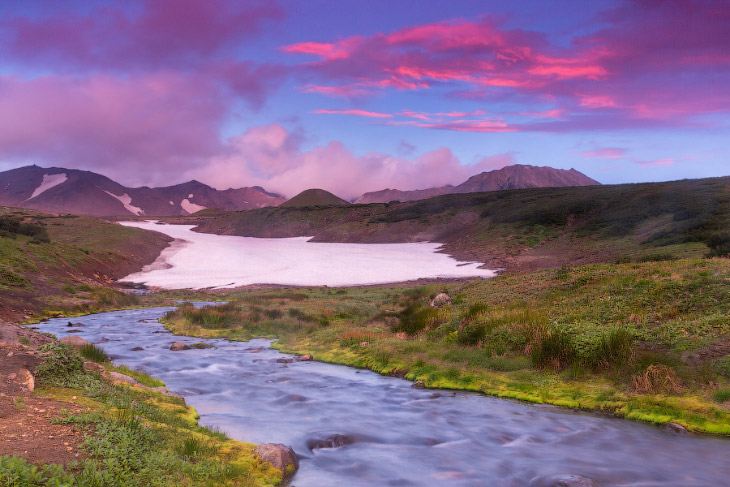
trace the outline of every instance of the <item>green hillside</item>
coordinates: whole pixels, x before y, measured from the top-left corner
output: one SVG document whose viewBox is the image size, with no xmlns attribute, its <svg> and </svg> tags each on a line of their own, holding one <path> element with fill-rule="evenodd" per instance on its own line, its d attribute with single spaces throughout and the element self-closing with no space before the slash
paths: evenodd
<svg viewBox="0 0 730 487">
<path fill-rule="evenodd" d="M 413 202 L 359 205 L 343 207 L 277 207 L 221 214 L 202 224 L 198 231 L 216 233 L 264 237 L 314 236 L 315 241 L 344 242 L 403 242 L 427 240 L 445 243 L 445 250 L 457 257 L 482 261 L 488 265 L 518 271 L 621 260 L 656 260 L 671 258 L 727 255 L 730 251 L 730 177 L 656 183 L 560 188 L 544 188 L 447 195 Z"/>
</svg>

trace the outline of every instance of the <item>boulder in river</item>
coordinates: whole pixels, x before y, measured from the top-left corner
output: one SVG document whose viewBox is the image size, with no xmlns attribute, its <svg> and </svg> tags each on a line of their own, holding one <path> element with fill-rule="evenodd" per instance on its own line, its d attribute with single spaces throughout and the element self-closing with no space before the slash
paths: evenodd
<svg viewBox="0 0 730 487">
<path fill-rule="evenodd" d="M 312 361 L 313 359 L 312 355 L 310 354 L 306 354 L 299 356 L 297 360 L 300 361 Z"/>
<path fill-rule="evenodd" d="M 281 363 L 286 364 L 293 363 L 295 359 L 291 358 L 280 358 L 275 360 L 276 363 Z"/>
<path fill-rule="evenodd" d="M 335 434 L 319 439 L 315 438 L 307 441 L 307 447 L 311 450 L 327 448 L 337 448 L 355 443 L 356 439 L 350 436 L 341 434 Z"/>
<path fill-rule="evenodd" d="M 438 308 L 452 303 L 451 298 L 445 293 L 440 293 L 433 298 L 429 303 L 431 307 Z"/>
<path fill-rule="evenodd" d="M 599 484 L 590 478 L 575 474 L 557 474 L 559 475 L 541 476 L 531 480 L 530 487 L 600 487 Z"/>
<path fill-rule="evenodd" d="M 191 348 L 198 349 L 205 349 L 214 348 L 214 346 L 210 344 L 202 342 L 198 342 L 191 345 Z"/>
<path fill-rule="evenodd" d="M 424 381 L 420 380 L 415 380 L 412 386 L 412 388 L 421 389 L 425 388 L 425 384 Z"/>
<path fill-rule="evenodd" d="M 169 349 L 172 351 L 178 351 L 189 350 L 190 348 L 189 346 L 181 342 L 175 342 L 173 343 L 172 343 Z"/>
<path fill-rule="evenodd" d="M 285 477 L 290 477 L 299 469 L 299 461 L 296 454 L 292 448 L 283 444 L 265 443 L 255 448 L 254 452 L 260 457 L 262 461 L 270 463 L 276 468 L 282 471 Z"/>
<path fill-rule="evenodd" d="M 79 322 L 74 323 L 70 321 L 69 321 L 67 325 L 67 327 L 84 327 L 84 324 L 83 324 Z"/>
<path fill-rule="evenodd" d="M 142 351 L 145 349 L 142 347 L 137 346 L 137 347 L 132 348 L 131 351 Z"/>
<path fill-rule="evenodd" d="M 80 337 L 76 336 L 68 336 L 60 339 L 60 343 L 75 348 L 79 349 L 86 345 L 90 345 L 90 342 Z"/>
</svg>

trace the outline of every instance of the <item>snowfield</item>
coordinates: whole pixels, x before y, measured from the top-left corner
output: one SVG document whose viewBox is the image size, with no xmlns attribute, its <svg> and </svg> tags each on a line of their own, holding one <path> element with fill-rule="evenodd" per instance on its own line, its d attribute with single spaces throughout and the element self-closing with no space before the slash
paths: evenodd
<svg viewBox="0 0 730 487">
<path fill-rule="evenodd" d="M 477 268 L 481 264 L 460 262 L 445 254 L 436 252 L 442 244 L 435 243 L 375 244 L 317 243 L 308 242 L 309 237 L 284 238 L 278 239 L 215 235 L 192 232 L 190 225 L 165 225 L 149 222 L 121 222 L 122 225 L 160 232 L 176 239 L 173 244 L 162 252 L 155 263 L 145 267 L 142 271 L 128 276 L 123 280 L 169 289 L 220 287 L 224 288 L 255 284 L 351 286 L 406 281 L 422 278 L 493 277 L 496 271 Z"/>
<path fill-rule="evenodd" d="M 59 174 L 52 174 L 54 175 L 44 174 L 43 176 L 41 184 L 36 188 L 30 197 L 26 201 L 34 198 L 38 196 L 44 192 L 54 187 L 63 183 L 68 179 L 65 173 L 61 173 Z"/>
</svg>

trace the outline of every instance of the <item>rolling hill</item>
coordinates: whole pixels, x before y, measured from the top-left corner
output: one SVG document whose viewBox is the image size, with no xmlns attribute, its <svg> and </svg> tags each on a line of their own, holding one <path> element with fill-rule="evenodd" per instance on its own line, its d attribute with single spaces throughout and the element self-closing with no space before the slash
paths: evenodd
<svg viewBox="0 0 730 487">
<path fill-rule="evenodd" d="M 614 261 L 618 259 L 634 260 L 730 254 L 730 177 L 654 183 L 554 188 L 539 188 L 444 195 L 419 201 L 324 207 L 279 207 L 220 214 L 202 222 L 197 230 L 202 232 L 257 237 L 314 236 L 313 241 L 383 243 L 431 241 L 444 243 L 444 251 L 465 260 L 484 262 L 488 267 L 520 272 L 544 268 Z"/>
<path fill-rule="evenodd" d="M 351 204 L 348 201 L 344 200 L 329 192 L 321 189 L 308 189 L 291 198 L 281 205 L 285 207 L 303 207 L 326 206 L 346 206 Z"/>
</svg>

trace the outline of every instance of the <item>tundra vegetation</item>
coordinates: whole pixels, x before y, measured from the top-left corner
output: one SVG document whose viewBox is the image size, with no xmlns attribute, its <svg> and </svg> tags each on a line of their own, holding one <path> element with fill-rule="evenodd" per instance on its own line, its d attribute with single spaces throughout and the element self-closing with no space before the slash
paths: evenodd
<svg viewBox="0 0 730 487">
<path fill-rule="evenodd" d="M 71 424 L 85 432 L 86 436 L 79 459 L 66 465 L 33 465 L 18 457 L 0 456 L 0 485 L 11 487 L 72 486 L 86 487 L 117 486 L 236 486 L 247 487 L 276 485 L 281 479 L 281 472 L 261 461 L 253 452 L 255 445 L 231 440 L 222 432 L 198 426 L 196 412 L 178 397 L 136 387 L 109 383 L 99 373 L 86 370 L 82 356 L 76 351 L 59 343 L 52 342 L 38 348 L 44 357 L 35 372 L 40 386 L 37 392 L 50 398 L 84 407 L 83 412 L 53 419 L 56 423 Z M 107 371 L 129 372 L 121 368 L 111 366 L 102 355 L 103 351 L 81 350 L 83 356 L 97 359 Z M 159 386 L 160 382 L 139 372 L 133 374 L 142 383 Z"/>
<path fill-rule="evenodd" d="M 477 391 L 496 396 L 582 409 L 604 411 L 621 417 L 657 423 L 675 422 L 691 430 L 730 435 L 730 260 L 723 258 L 666 260 L 650 259 L 644 262 L 566 267 L 520 275 L 504 275 L 491 279 L 413 287 L 379 286 L 340 289 L 309 288 L 233 291 L 224 296 L 229 303 L 197 309 L 187 304 L 165 315 L 166 326 L 177 334 L 245 340 L 255 337 L 277 337 L 276 347 L 289 353 L 311 353 L 316 360 L 345 364 L 424 382 L 426 386 Z M 428 302 L 441 291 L 451 296 L 453 303 L 433 309 Z"/>
</svg>

